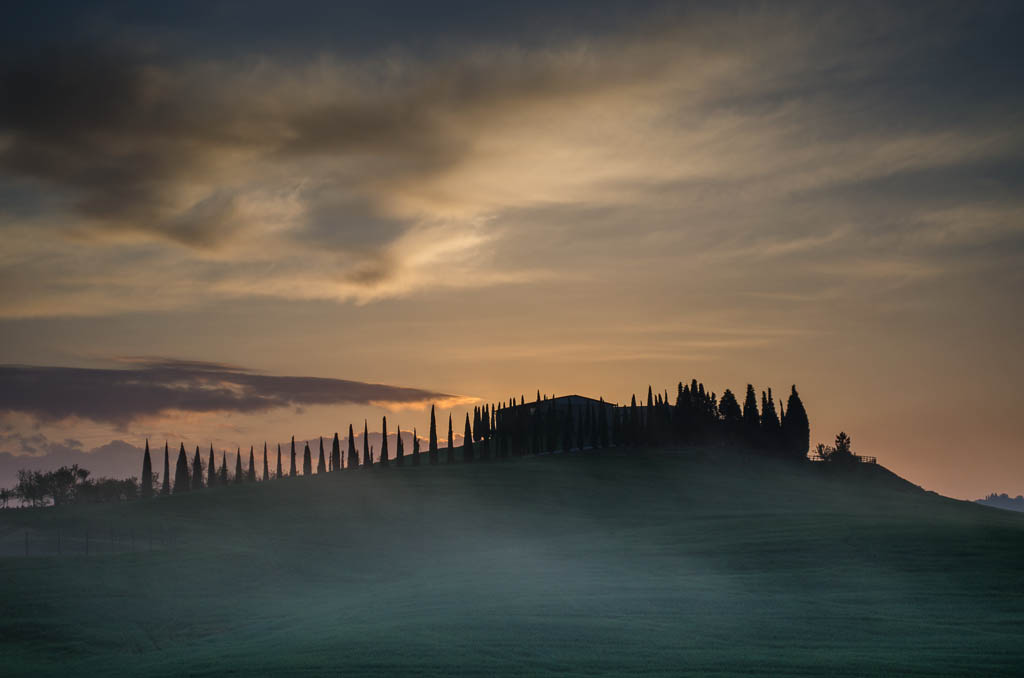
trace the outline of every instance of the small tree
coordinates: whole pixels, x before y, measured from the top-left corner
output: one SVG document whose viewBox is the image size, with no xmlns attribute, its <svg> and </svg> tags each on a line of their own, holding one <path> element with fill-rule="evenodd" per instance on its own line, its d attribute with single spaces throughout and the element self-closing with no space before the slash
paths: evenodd
<svg viewBox="0 0 1024 678">
<path fill-rule="evenodd" d="M 414 427 L 413 436 L 413 465 L 419 465 L 420 453 L 420 443 L 416 429 Z"/>
<path fill-rule="evenodd" d="M 312 474 L 312 466 L 311 451 L 308 444 L 308 441 L 305 442 L 303 457 L 303 476 L 308 476 Z"/>
<path fill-rule="evenodd" d="M 250 455 L 248 469 L 246 476 L 246 482 L 255 483 L 256 481 L 255 461 L 254 456 L 254 446 L 251 445 L 250 450 Z"/>
<path fill-rule="evenodd" d="M 434 405 L 432 404 L 431 408 L 428 451 L 429 463 L 435 466 L 438 462 L 438 445 L 436 428 L 435 409 Z"/>
<path fill-rule="evenodd" d="M 184 448 L 183 443 L 181 443 L 178 457 L 176 467 L 174 486 L 174 493 L 187 492 L 190 488 L 190 483 L 188 461 Z"/>
<path fill-rule="evenodd" d="M 355 445 L 353 427 L 350 423 L 348 434 L 348 444 L 347 467 L 349 470 L 357 468 L 359 464 L 358 456 Z"/>
<path fill-rule="evenodd" d="M 446 463 L 454 463 L 455 459 L 454 447 L 453 426 L 452 416 L 450 412 L 449 418 L 448 429 Z"/>
<path fill-rule="evenodd" d="M 291 463 L 289 477 L 296 477 L 297 473 L 297 466 L 295 444 L 295 439 L 293 435 L 291 438 L 290 461 Z"/>
<path fill-rule="evenodd" d="M 382 440 L 379 461 L 380 466 L 385 467 L 389 466 L 389 452 L 388 447 L 387 424 L 386 416 L 384 416 L 382 423 Z"/>
<path fill-rule="evenodd" d="M 262 481 L 265 482 L 270 479 L 269 471 L 268 452 L 267 444 L 266 440 L 264 444 L 263 467 L 263 472 Z"/>
<path fill-rule="evenodd" d="M 363 450 L 363 466 L 368 469 L 372 464 L 372 456 L 368 440 L 368 423 L 364 418 Z"/>
<path fill-rule="evenodd" d="M 153 479 L 151 459 L 149 447 L 147 438 L 145 448 L 142 468 L 141 483 L 141 496 L 145 499 L 150 499 L 153 495 Z M 6 500 L 5 505 L 6 508 Z"/>
<path fill-rule="evenodd" d="M 336 472 L 341 470 L 342 466 L 342 462 L 340 444 L 339 436 L 337 432 L 335 432 L 332 444 L 331 461 L 332 459 L 332 470 Z"/>
<path fill-rule="evenodd" d="M 242 484 L 244 481 L 244 475 L 242 462 L 241 458 L 240 447 L 236 449 L 236 466 L 235 471 L 234 484 Z"/>
<path fill-rule="evenodd" d="M 170 480 L 169 455 L 168 443 L 165 440 L 165 452 L 164 461 L 163 480 L 161 492 L 161 495 L 166 496 L 170 495 L 171 491 Z"/>
<path fill-rule="evenodd" d="M 839 456 L 840 458 L 853 456 L 852 449 L 852 442 L 850 436 L 844 432 L 841 432 L 835 436 L 835 455 Z"/>
<path fill-rule="evenodd" d="M 214 452 L 211 442 L 208 460 L 207 473 L 207 486 L 212 488 L 217 485 L 217 476 Z"/>
<path fill-rule="evenodd" d="M 280 442 L 277 445 L 277 453 L 276 474 L 276 478 L 281 479 L 283 476 L 282 459 Z"/>
<path fill-rule="evenodd" d="M 192 478 L 191 489 L 198 490 L 203 488 L 203 471 L 199 445 L 196 449 L 192 465 Z"/>
<path fill-rule="evenodd" d="M 226 451 L 222 450 L 222 464 L 219 473 L 219 478 L 218 478 L 220 486 L 227 486 L 229 482 L 228 470 L 226 462 Z"/>
<path fill-rule="evenodd" d="M 319 455 L 317 467 L 317 474 L 321 474 L 326 473 L 326 462 L 324 449 L 323 444 L 322 436 L 320 436 L 319 441 Z"/>
<path fill-rule="evenodd" d="M 401 467 L 404 463 L 404 446 L 400 426 L 396 426 L 396 465 Z"/>
<path fill-rule="evenodd" d="M 467 463 L 472 463 L 474 460 L 474 447 L 471 426 L 468 412 L 467 411 L 465 422 L 464 440 L 463 449 L 463 461 Z"/>
</svg>

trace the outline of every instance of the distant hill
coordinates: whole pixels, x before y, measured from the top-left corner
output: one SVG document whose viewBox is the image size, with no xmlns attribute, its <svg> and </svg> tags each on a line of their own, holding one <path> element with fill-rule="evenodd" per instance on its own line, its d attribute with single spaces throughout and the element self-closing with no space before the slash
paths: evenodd
<svg viewBox="0 0 1024 678">
<path fill-rule="evenodd" d="M 975 501 L 976 503 L 984 505 L 1013 511 L 1024 512 L 1024 496 L 1020 495 L 1012 498 L 1005 493 L 1000 494 L 992 493 L 984 498 Z"/>
</svg>

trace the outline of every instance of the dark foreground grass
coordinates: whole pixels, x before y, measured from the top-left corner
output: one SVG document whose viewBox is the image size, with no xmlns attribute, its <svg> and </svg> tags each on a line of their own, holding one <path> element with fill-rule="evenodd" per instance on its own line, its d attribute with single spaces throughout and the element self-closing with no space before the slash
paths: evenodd
<svg viewBox="0 0 1024 678">
<path fill-rule="evenodd" d="M 0 671 L 4 676 L 41 675 L 726 675 L 1019 675 L 1024 662 L 1024 516 L 942 498 L 919 490 L 879 467 L 793 466 L 732 453 L 684 452 L 553 456 L 486 464 L 361 471 L 206 491 L 136 504 L 0 512 L 0 538 L 78 530 L 135 532 L 140 550 L 154 528 L 167 537 L 167 546 L 129 553 L 0 558 Z"/>
</svg>

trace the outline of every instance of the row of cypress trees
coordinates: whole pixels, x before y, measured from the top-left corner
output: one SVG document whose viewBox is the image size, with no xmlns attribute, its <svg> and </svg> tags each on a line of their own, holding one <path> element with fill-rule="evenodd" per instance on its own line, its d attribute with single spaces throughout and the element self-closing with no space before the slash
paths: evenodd
<svg viewBox="0 0 1024 678">
<path fill-rule="evenodd" d="M 720 398 L 694 379 L 688 384 L 679 383 L 674 404 L 670 404 L 668 393 L 654 394 L 649 385 L 645 406 L 639 406 L 635 394 L 627 408 L 589 400 L 582 412 L 574 412 L 571 399 L 566 400 L 567 408 L 556 407 L 557 398 L 537 395 L 535 402 L 528 405 L 522 395 L 518 404 L 513 397 L 506 404 L 475 407 L 471 418 L 466 413 L 460 461 L 469 462 L 529 454 L 614 447 L 717 444 L 740 444 L 770 454 L 793 459 L 806 459 L 809 443 L 809 419 L 794 385 L 785 406 L 776 407 L 771 389 L 762 392 L 760 409 L 755 389 L 748 383 L 742 408 L 733 393 L 727 388 Z M 233 476 L 229 474 L 225 451 L 218 469 L 211 444 L 205 470 L 198 446 L 191 461 L 181 443 L 171 486 L 169 446 L 165 443 L 162 486 L 156 489 L 148 440 L 144 452 L 141 488 L 143 498 L 211 487 L 257 482 L 254 447 L 250 447 L 248 469 L 243 468 L 241 449 L 237 452 Z M 356 448 L 353 426 L 349 425 L 347 451 L 343 462 L 340 439 L 336 432 L 328 456 L 321 437 L 316 474 L 374 466 L 373 451 L 368 442 L 368 423 L 364 421 L 361 461 Z M 401 429 L 397 428 L 396 449 L 392 460 L 385 415 L 382 422 L 382 441 L 377 466 L 421 464 L 420 440 L 414 428 L 412 454 L 407 456 Z M 431 465 L 440 463 L 435 409 L 432 405 L 426 459 Z M 445 463 L 457 462 L 452 418 L 449 413 Z M 312 454 L 307 440 L 303 451 L 302 475 L 313 474 Z M 291 440 L 289 477 L 297 476 L 297 458 L 294 436 Z M 264 443 L 262 480 L 270 479 L 268 448 Z M 276 478 L 284 477 L 281 446 L 277 445 Z"/>
</svg>

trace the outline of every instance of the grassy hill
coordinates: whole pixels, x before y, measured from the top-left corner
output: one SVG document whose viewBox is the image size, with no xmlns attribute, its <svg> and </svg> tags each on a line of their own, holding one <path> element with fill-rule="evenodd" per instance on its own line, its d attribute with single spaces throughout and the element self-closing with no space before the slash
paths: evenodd
<svg viewBox="0 0 1024 678">
<path fill-rule="evenodd" d="M 398 673 L 424 675 L 1019 675 L 1024 655 L 1024 516 L 928 494 L 880 467 L 793 466 L 728 451 L 547 456 L 486 464 L 366 470 L 206 491 L 133 504 L 0 512 L 0 535 L 9 555 L 0 558 L 0 647 L 5 675 L 385 675 Z M 28 557 L 12 553 L 27 531 L 41 553 L 60 526 L 63 555 Z M 81 555 L 84 531 L 90 532 L 90 556 Z"/>
</svg>

